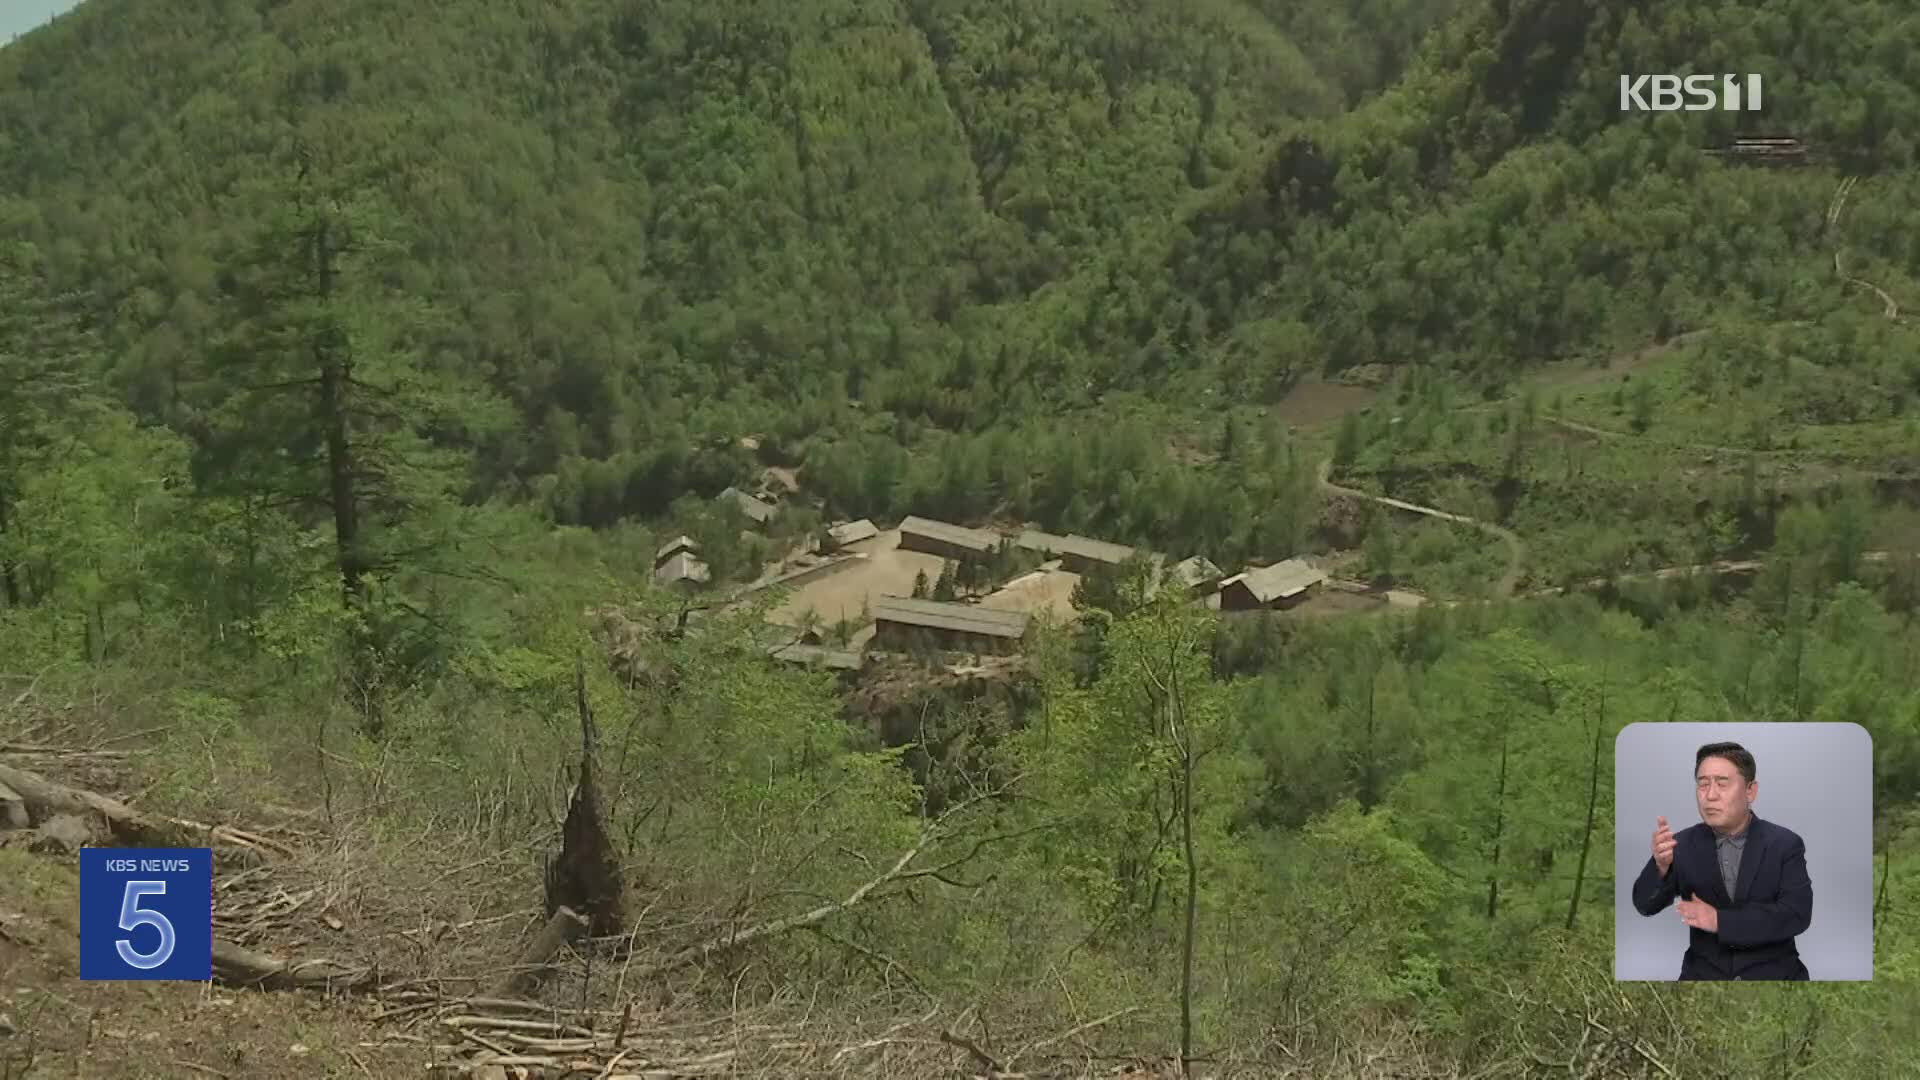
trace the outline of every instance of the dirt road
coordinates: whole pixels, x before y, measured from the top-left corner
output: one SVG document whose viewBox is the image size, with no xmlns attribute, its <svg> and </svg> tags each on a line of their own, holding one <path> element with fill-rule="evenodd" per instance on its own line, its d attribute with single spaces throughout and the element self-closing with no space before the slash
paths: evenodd
<svg viewBox="0 0 1920 1080">
<path fill-rule="evenodd" d="M 1568 587 L 1560 587 L 1538 590 L 1524 594 L 1528 598 L 1562 595 L 1569 591 L 1601 587 L 1613 582 L 1641 580 L 1666 580 L 1700 574 L 1709 574 L 1715 576 L 1756 573 L 1765 568 L 1769 560 L 1758 559 L 1754 560 L 1722 560 L 1711 563 L 1666 567 L 1617 575 L 1611 578 L 1592 578 Z M 1889 561 L 1901 557 L 1914 557 L 1911 553 L 1883 551 L 1869 551 L 1861 555 L 1862 561 L 1876 563 Z"/>
<path fill-rule="evenodd" d="M 1509 554 L 1507 570 L 1496 584 L 1495 593 L 1504 596 L 1513 595 L 1518 586 L 1525 552 L 1524 543 L 1518 535 L 1503 527 L 1474 518 L 1338 485 L 1330 480 L 1332 459 L 1324 459 L 1319 466 L 1318 477 L 1321 488 L 1326 491 L 1370 502 L 1397 510 L 1469 526 L 1497 537 L 1507 546 Z"/>
</svg>

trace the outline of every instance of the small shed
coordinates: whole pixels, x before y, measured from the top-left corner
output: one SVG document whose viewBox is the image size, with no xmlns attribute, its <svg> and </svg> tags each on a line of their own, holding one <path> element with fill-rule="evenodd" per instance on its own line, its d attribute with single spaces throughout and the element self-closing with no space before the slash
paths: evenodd
<svg viewBox="0 0 1920 1080">
<path fill-rule="evenodd" d="M 1166 578 L 1168 584 L 1186 591 L 1192 595 L 1203 595 L 1214 592 L 1219 588 L 1223 574 L 1220 568 L 1205 557 L 1196 555 L 1181 561 L 1168 568 Z"/>
<path fill-rule="evenodd" d="M 913 651 L 918 648 L 1005 655 L 1019 650 L 1031 617 L 1025 612 L 990 609 L 962 603 L 884 596 L 872 607 L 875 629 L 874 647 L 895 651 Z"/>
<path fill-rule="evenodd" d="M 657 549 L 653 564 L 657 568 L 664 564 L 671 557 L 682 552 L 691 553 L 697 553 L 698 544 L 684 533 L 667 542 Z"/>
<path fill-rule="evenodd" d="M 980 558 L 990 554 L 1001 541 L 999 535 L 990 531 L 973 529 L 910 515 L 900 524 L 900 549 L 954 559 Z"/>
<path fill-rule="evenodd" d="M 681 550 L 665 559 L 654 571 L 655 582 L 665 586 L 702 584 L 710 580 L 710 568 L 691 551 Z"/>
<path fill-rule="evenodd" d="M 1302 560 L 1290 559 L 1267 567 L 1251 569 L 1220 582 L 1221 610 L 1287 609 L 1296 606 L 1311 596 L 1327 578 L 1327 574 Z"/>
<path fill-rule="evenodd" d="M 717 501 L 730 502 L 737 506 L 743 514 L 756 524 L 764 525 L 775 517 L 778 511 L 775 505 L 730 485 L 716 497 Z"/>
<path fill-rule="evenodd" d="M 879 531 L 871 520 L 862 518 L 856 521 L 839 523 L 830 527 L 826 532 L 835 546 L 842 546 L 870 539 L 878 535 Z"/>
</svg>

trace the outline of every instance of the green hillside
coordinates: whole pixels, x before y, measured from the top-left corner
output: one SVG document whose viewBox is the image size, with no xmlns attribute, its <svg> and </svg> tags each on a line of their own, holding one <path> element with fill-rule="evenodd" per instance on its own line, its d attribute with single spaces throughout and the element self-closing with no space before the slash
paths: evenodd
<svg viewBox="0 0 1920 1080">
<path fill-rule="evenodd" d="M 1788 3 L 1667 5 L 1615 19 L 1584 3 L 1473 5 L 1409 59 L 1442 5 L 1080 4 L 857 5 L 326 5 L 114 4 L 108 0 L 41 32 L 0 58 L 3 218 L 32 243 L 55 288 L 81 288 L 114 356 L 110 384 L 141 415 L 186 430 L 224 387 L 202 369 L 206 342 L 223 320 L 225 251 L 256 239 L 275 196 L 248 185 L 292 181 L 296 143 L 315 163 L 307 182 L 383 207 L 405 257 L 384 269 L 368 302 L 425 302 L 416 360 L 475 396 L 463 423 L 474 491 L 538 497 L 559 520 L 607 526 L 748 473 L 707 441 L 765 432 L 771 454 L 844 473 L 832 457 L 875 458 L 856 430 L 896 448 L 936 432 L 999 429 L 1055 458 L 1031 425 L 1128 390 L 1206 411 L 1206 392 L 1271 404 L 1304 377 L 1365 364 L 1440 366 L 1496 381 L 1551 357 L 1621 349 L 1712 321 L 1805 319 L 1871 303 L 1829 271 L 1834 247 L 1895 296 L 1913 284 L 1913 187 L 1893 182 L 1864 189 L 1832 236 L 1820 216 L 1841 172 L 1899 175 L 1912 161 L 1911 19 L 1882 4 L 1819 34 L 1825 11 Z M 1792 176 L 1723 167 L 1696 153 L 1736 131 L 1731 114 L 1619 115 L 1614 74 L 1704 65 L 1766 72 L 1769 127 L 1810 139 L 1827 164 Z M 896 514 L 903 502 L 962 517 L 996 507 L 1074 518 L 1065 503 L 1025 506 L 1019 483 L 991 474 L 982 498 L 949 506 L 940 477 L 915 477 L 900 501 L 826 489 L 838 512 Z M 1259 549 L 1240 520 L 1215 539 L 1118 517 L 1090 495 L 1084 525 L 1168 543 L 1225 543 L 1232 558 Z M 1410 64 L 1407 77 L 1348 116 L 1335 111 Z M 1914 377 L 1895 361 L 1890 389 L 1904 401 Z"/>
<path fill-rule="evenodd" d="M 297 866 L 334 904 L 253 920 L 260 948 L 334 951 L 424 987 L 498 978 L 505 933 L 542 898 L 589 707 L 631 935 L 563 964 L 544 994 L 621 1018 L 673 1004 L 772 1054 L 811 1046 L 820 1060 L 740 1075 L 936 1075 L 932 1066 L 1066 1076 L 1183 1054 L 1227 1077 L 1900 1077 L 1920 1064 L 1897 1019 L 1920 1010 L 1920 330 L 1920 13 L 1880 0 L 1056 0 L 426 0 L 95 0 L 0 51 L 0 761 L 107 784 L 194 821 L 288 820 Z M 1871 985 L 1728 989 L 1613 983 L 1615 869 L 1647 858 L 1639 822 L 1615 835 L 1613 739 L 1645 721 L 1859 723 L 1874 737 L 1873 848 Z M 1222 615 L 1146 586 L 1144 559 L 1066 577 L 1031 550 L 913 563 L 885 542 L 825 570 L 798 555 L 834 520 L 907 517 L 1078 534 L 1240 569 L 1307 557 L 1332 578 L 1298 610 Z M 985 606 L 1036 612 L 1011 660 L 867 643 L 874 598 L 908 592 L 971 597 L 1021 578 Z M 1761 72 L 1765 113 L 1621 114 L 1620 73 Z M 51 1076 L 91 1075 L 92 1033 L 0 998 Z M 1772 169 L 1709 153 L 1755 134 L 1802 139 L 1811 161 Z M 769 660 L 808 631 L 862 658 L 844 675 Z M 317 1068 L 364 1076 L 375 1032 L 334 1045 L 299 1029 Z M 654 552 L 686 533 L 710 580 L 662 587 Z M 728 486 L 784 492 L 765 524 L 714 498 Z M 238 1054 L 233 1080 L 286 1075 L 286 1060 Z M 1760 761 L 1768 784 L 1811 783 L 1777 755 Z M 0 1028 L 0 1078 L 20 1060 Z"/>
<path fill-rule="evenodd" d="M 319 157 L 314 181 L 366 193 L 405 219 L 411 266 L 390 284 L 430 296 L 441 320 L 429 357 L 505 398 L 537 432 L 489 439 L 482 482 L 492 486 L 554 472 L 564 462 L 648 453 L 670 423 L 727 427 L 734 409 L 830 399 L 842 386 L 938 368 L 962 340 L 1140 230 L 1160 233 L 1196 191 L 1254 159 L 1283 122 L 1329 111 L 1391 59 L 1350 44 L 1324 76 L 1260 13 L 1237 4 L 711 4 L 581 2 L 508 5 L 118 3 L 106 0 L 34 36 L 0 60 L 8 226 L 39 245 L 54 280 L 88 282 L 124 356 L 115 377 L 144 415 L 167 418 L 193 406 L 169 389 L 196 365 L 194 342 L 220 305 L 217 251 L 260 225 L 243 182 L 291 171 L 289 145 L 300 139 Z M 1337 27 L 1380 6 L 1327 4 L 1315 17 Z"/>
</svg>

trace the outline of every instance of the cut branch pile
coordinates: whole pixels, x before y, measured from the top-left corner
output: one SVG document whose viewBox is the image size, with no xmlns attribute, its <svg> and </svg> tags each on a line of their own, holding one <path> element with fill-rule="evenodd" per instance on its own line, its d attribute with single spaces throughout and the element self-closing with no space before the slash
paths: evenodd
<svg viewBox="0 0 1920 1080">
<path fill-rule="evenodd" d="M 723 1028 L 706 1032 L 684 1031 L 677 1033 L 633 1030 L 628 1012 L 609 1025 L 581 1023 L 584 1017 L 563 1018 L 534 1003 L 494 1000 L 470 1011 L 445 1013 L 434 1020 L 441 1032 L 459 1041 L 444 1048 L 460 1059 L 435 1066 L 433 1077 L 514 1078 L 518 1080 L 558 1080 L 563 1077 L 596 1077 L 602 1080 L 733 1075 L 740 1050 L 740 1032 Z M 770 1033 L 762 1031 L 755 1042 L 765 1041 Z"/>
<path fill-rule="evenodd" d="M 882 1031 L 833 1025 L 785 1005 L 691 1021 L 641 1003 L 671 973 L 717 961 L 781 934 L 812 930 L 850 910 L 929 879 L 961 885 L 953 876 L 1004 834 L 963 839 L 953 829 L 966 811 L 1001 794 L 982 791 L 929 822 L 911 845 L 842 897 L 690 943 L 655 942 L 651 955 L 640 955 L 630 934 L 613 1009 L 560 1008 L 530 999 L 545 981 L 594 956 L 573 951 L 585 938 L 625 927 L 619 866 L 597 801 L 594 732 L 581 674 L 576 673 L 583 746 L 581 770 L 558 856 L 548 863 L 548 919 L 513 953 L 513 964 L 440 977 L 370 952 L 354 957 L 351 937 L 333 938 L 345 925 L 328 914 L 339 901 L 338 873 L 316 877 L 314 837 L 289 831 L 280 839 L 229 826 L 212 826 L 153 812 L 15 765 L 0 763 L 0 838 L 76 817 L 95 841 L 142 846 L 213 847 L 220 862 L 244 861 L 216 876 L 212 980 L 225 986 L 257 990 L 356 994 L 372 1011 L 371 1020 L 404 1041 L 434 1049 L 433 1076 L 507 1080 L 629 1080 L 720 1075 L 971 1076 L 1001 1080 L 1124 1072 L 1139 1078 L 1157 1072 L 1136 1062 L 1110 1071 L 1093 1065 L 1118 1059 L 1092 1052 L 1083 1036 L 1131 1009 L 1054 1034 L 1041 1032 L 1013 1053 L 970 1031 L 967 1014 L 936 1024 L 940 1006 L 917 1020 L 903 1020 Z M 114 759 L 42 744 L 6 743 L 0 755 L 88 769 Z M 315 940 L 334 942 L 333 957 L 277 955 Z M 536 908 L 460 924 L 486 925 L 538 912 Z"/>
<path fill-rule="evenodd" d="M 950 1025 L 936 1022 L 939 1010 L 896 1023 L 876 1035 L 857 1037 L 737 1015 L 690 1023 L 663 1016 L 636 1016 L 631 1003 L 621 1012 L 557 1008 L 537 1002 L 500 998 L 438 998 L 426 993 L 392 994 L 385 1000 L 403 1003 L 382 1011 L 376 1019 L 402 1019 L 441 1036 L 434 1048 L 453 1059 L 434 1066 L 433 1077 L 526 1080 L 659 1080 L 721 1075 L 836 1076 L 961 1076 L 987 1080 L 1039 1080 L 1043 1077 L 1127 1075 L 1139 1080 L 1170 1073 L 1150 1062 L 1129 1060 L 1115 1066 L 1115 1057 L 1093 1052 L 1080 1037 L 1135 1010 L 1121 1010 L 1060 1033 L 1034 1039 L 1023 1049 L 999 1057 Z M 1066 1043 L 1079 1043 L 1075 1051 L 1062 1051 Z"/>
<path fill-rule="evenodd" d="M 213 916 L 215 933 L 241 944 L 250 944 L 266 938 L 280 939 L 293 925 L 296 917 L 318 893 L 318 888 L 310 888 L 294 893 L 275 887 L 268 895 L 247 897 L 248 903 L 240 900 L 242 890 L 236 888 L 258 872 L 257 868 L 220 881 L 215 885 L 216 901 Z"/>
</svg>

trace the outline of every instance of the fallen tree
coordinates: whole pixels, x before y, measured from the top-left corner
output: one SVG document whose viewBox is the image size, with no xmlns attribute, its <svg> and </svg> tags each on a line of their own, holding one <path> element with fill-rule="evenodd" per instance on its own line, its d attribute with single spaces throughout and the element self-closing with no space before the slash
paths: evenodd
<svg viewBox="0 0 1920 1080">
<path fill-rule="evenodd" d="M 212 946 L 212 974 L 214 980 L 227 985 L 265 990 L 319 990 L 331 992 L 371 989 L 380 983 L 377 968 L 343 966 L 330 960 L 292 961 L 245 949 L 228 941 L 216 938 Z"/>
<path fill-rule="evenodd" d="M 36 825 L 61 816 L 76 816 L 99 828 L 103 835 L 122 845 L 150 847 L 208 847 L 226 858 L 252 864 L 272 855 L 291 855 L 291 849 L 266 837 L 225 826 L 210 825 L 179 818 L 145 813 L 107 796 L 61 784 L 25 769 L 0 763 L 0 819 L 7 817 L 6 805 L 10 799 L 23 809 L 29 825 Z"/>
</svg>

